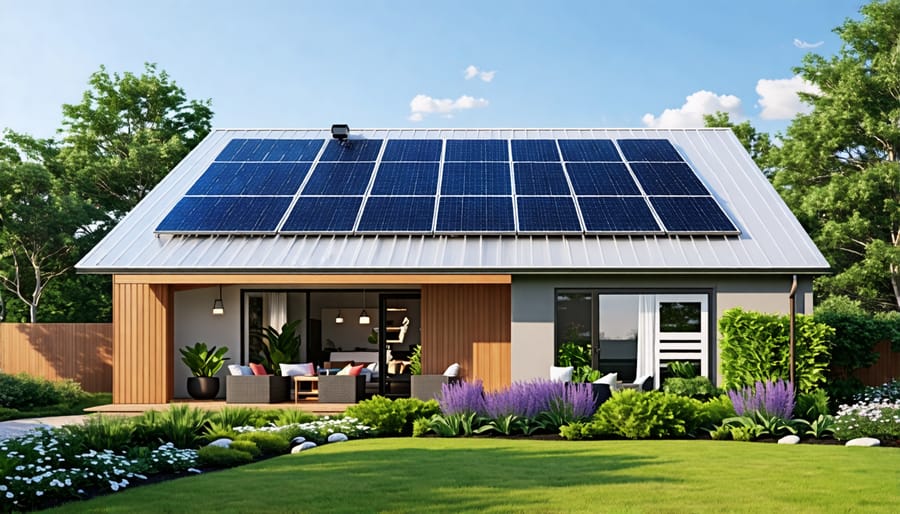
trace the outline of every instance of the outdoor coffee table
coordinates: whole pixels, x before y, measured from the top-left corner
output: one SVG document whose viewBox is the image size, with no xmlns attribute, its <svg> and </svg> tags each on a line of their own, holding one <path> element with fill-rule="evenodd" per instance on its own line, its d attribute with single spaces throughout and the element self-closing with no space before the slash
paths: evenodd
<svg viewBox="0 0 900 514">
<path fill-rule="evenodd" d="M 319 393 L 318 388 L 318 376 L 293 376 L 295 400 L 295 404 L 298 403 L 300 397 L 318 397 Z"/>
</svg>

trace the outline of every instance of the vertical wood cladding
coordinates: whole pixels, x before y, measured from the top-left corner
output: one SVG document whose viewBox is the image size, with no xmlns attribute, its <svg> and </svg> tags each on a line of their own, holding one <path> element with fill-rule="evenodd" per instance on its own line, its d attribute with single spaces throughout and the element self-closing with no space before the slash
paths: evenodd
<svg viewBox="0 0 900 514">
<path fill-rule="evenodd" d="M 422 365 L 424 374 L 441 374 L 451 363 L 458 362 L 461 366 L 461 376 L 466 380 L 480 379 L 494 388 L 509 384 L 510 376 L 508 349 L 511 338 L 511 291 L 509 285 L 468 285 L 423 285 L 421 293 L 422 317 Z M 502 349 L 503 344 L 507 347 L 505 360 Z M 475 358 L 477 345 L 479 358 Z"/>
<path fill-rule="evenodd" d="M 173 289 L 168 284 L 132 284 L 114 283 L 113 300 L 114 304 L 113 327 L 113 403 L 166 403 L 172 399 L 174 383 L 173 369 L 174 347 Z"/>
</svg>

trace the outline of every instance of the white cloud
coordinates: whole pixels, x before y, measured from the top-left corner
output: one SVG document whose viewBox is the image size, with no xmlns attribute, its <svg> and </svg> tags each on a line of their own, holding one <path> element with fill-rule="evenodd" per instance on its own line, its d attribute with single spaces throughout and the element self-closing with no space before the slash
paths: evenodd
<svg viewBox="0 0 900 514">
<path fill-rule="evenodd" d="M 485 82 L 491 82 L 496 74 L 496 71 L 487 71 L 479 70 L 475 65 L 469 65 L 464 71 L 464 76 L 466 80 L 470 80 L 476 77 Z"/>
<path fill-rule="evenodd" d="M 761 79 L 757 82 L 756 91 L 759 95 L 759 104 L 762 108 L 760 118 L 768 120 L 790 120 L 799 113 L 807 113 L 811 111 L 811 106 L 801 101 L 798 92 L 817 94 L 822 93 L 818 87 L 806 81 L 801 76 L 797 75 L 789 79 Z"/>
<path fill-rule="evenodd" d="M 815 43 L 811 43 L 795 38 L 793 41 L 794 46 L 798 48 L 805 49 L 809 49 L 816 48 L 823 45 L 825 41 L 820 41 Z"/>
<path fill-rule="evenodd" d="M 443 99 L 438 99 L 422 94 L 417 94 L 410 102 L 411 113 L 408 119 L 411 121 L 422 121 L 426 115 L 433 114 L 438 114 L 448 117 L 452 117 L 454 112 L 471 109 L 486 107 L 489 103 L 486 99 L 463 95 L 455 100 L 449 98 Z"/>
<path fill-rule="evenodd" d="M 680 128 L 703 127 L 704 123 L 703 115 L 713 114 L 719 111 L 727 113 L 733 121 L 740 119 L 743 115 L 741 99 L 733 95 L 717 95 L 711 91 L 701 90 L 686 97 L 685 102 L 680 108 L 666 109 L 657 117 L 647 112 L 642 118 L 642 122 L 647 126 L 653 128 Z"/>
</svg>

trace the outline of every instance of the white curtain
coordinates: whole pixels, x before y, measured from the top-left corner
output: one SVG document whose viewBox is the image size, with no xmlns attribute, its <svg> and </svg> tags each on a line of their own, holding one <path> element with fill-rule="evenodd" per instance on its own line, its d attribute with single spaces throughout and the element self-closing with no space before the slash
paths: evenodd
<svg viewBox="0 0 900 514">
<path fill-rule="evenodd" d="M 267 324 L 280 331 L 284 324 L 287 323 L 287 293 L 264 293 L 264 305 L 267 311 Z"/>
<path fill-rule="evenodd" d="M 655 295 L 639 295 L 639 308 L 637 358 L 637 376 L 648 375 L 654 376 L 654 380 L 658 381 L 659 377 L 655 376 L 659 373 L 655 369 L 655 345 L 656 301 Z"/>
</svg>

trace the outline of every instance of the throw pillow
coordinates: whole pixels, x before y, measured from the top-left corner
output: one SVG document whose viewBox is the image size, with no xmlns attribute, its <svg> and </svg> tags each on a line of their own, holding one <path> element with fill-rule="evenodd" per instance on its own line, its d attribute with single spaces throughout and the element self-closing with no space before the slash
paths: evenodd
<svg viewBox="0 0 900 514">
<path fill-rule="evenodd" d="M 241 365 L 240 367 L 241 373 L 241 375 L 247 376 L 251 376 L 254 375 L 252 368 L 248 365 Z"/>
<path fill-rule="evenodd" d="M 312 374 L 311 369 L 311 363 L 293 364 L 285 364 L 280 364 L 281 376 L 308 376 Z"/>
<path fill-rule="evenodd" d="M 458 377 L 460 372 L 461 367 L 459 363 L 453 363 L 447 368 L 443 374 L 443 376 L 452 377 Z"/>
<path fill-rule="evenodd" d="M 268 375 L 268 374 L 265 368 L 260 364 L 254 363 L 250 363 L 249 365 L 253 373 L 253 375 L 259 376 Z"/>
<path fill-rule="evenodd" d="M 366 367 L 360 370 L 359 374 L 364 376 L 367 383 L 373 381 L 374 379 L 372 370 Z"/>
<path fill-rule="evenodd" d="M 553 382 L 566 382 L 564 383 L 572 382 L 572 376 L 575 368 L 571 366 L 563 367 L 551 366 L 550 371 L 550 381 Z"/>
<path fill-rule="evenodd" d="M 238 376 L 243 375 L 243 373 L 240 365 L 234 364 L 230 364 L 232 365 L 228 365 L 228 370 L 230 374 L 234 376 Z"/>
<path fill-rule="evenodd" d="M 605 384 L 609 385 L 611 391 L 616 390 L 616 387 L 618 379 L 618 373 L 608 373 L 595 381 L 594 383 Z"/>
<path fill-rule="evenodd" d="M 353 365 L 352 364 L 348 364 L 340 370 L 340 371 L 336 374 L 341 376 L 350 375 L 350 371 L 353 367 Z"/>
<path fill-rule="evenodd" d="M 361 365 L 356 365 L 351 367 L 349 372 L 348 374 L 352 376 L 357 376 L 359 375 L 361 370 L 365 367 L 364 365 L 360 364 Z"/>
</svg>

